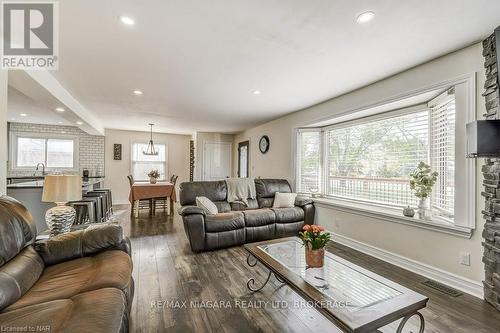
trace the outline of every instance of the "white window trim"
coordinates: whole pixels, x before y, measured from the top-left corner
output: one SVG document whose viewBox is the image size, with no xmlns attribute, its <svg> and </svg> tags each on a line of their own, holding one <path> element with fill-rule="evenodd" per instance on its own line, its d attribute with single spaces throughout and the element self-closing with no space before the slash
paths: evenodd
<svg viewBox="0 0 500 333">
<path fill-rule="evenodd" d="M 158 179 L 158 181 L 167 181 L 169 173 L 168 172 L 168 152 L 169 154 L 168 144 L 165 142 L 155 142 L 155 146 L 156 144 L 160 145 L 164 145 L 165 147 L 165 162 L 164 160 L 165 168 L 165 179 Z M 134 144 L 146 144 L 147 146 L 147 142 L 141 141 L 134 141 L 130 143 L 130 153 L 129 170 L 129 174 L 133 174 L 133 162 L 134 164 L 133 157 L 133 148 Z"/>
<path fill-rule="evenodd" d="M 49 139 L 62 139 L 73 140 L 73 168 L 55 167 L 48 167 L 46 161 L 44 162 L 45 166 L 45 171 L 59 171 L 79 172 L 79 137 L 74 135 L 57 134 L 47 133 L 18 132 L 17 132 L 10 132 L 9 137 L 9 148 L 10 152 L 9 157 L 9 171 L 36 171 L 36 165 L 28 167 L 17 167 L 17 141 L 18 137 L 36 138 Z"/>
<path fill-rule="evenodd" d="M 466 194 L 466 216 L 461 223 L 450 224 L 439 220 L 426 221 L 416 218 L 408 218 L 394 210 L 384 206 L 382 207 L 364 202 L 362 207 L 354 200 L 347 200 L 332 197 L 314 198 L 315 202 L 322 206 L 342 210 L 346 212 L 414 226 L 467 238 L 471 237 L 473 232 L 476 228 L 476 195 L 477 191 L 476 184 L 476 159 L 467 159 L 465 167 L 466 185 L 462 192 Z M 309 123 L 314 124 L 330 121 L 332 125 L 326 126 L 321 126 L 321 130 L 340 124 L 346 120 L 352 123 L 354 119 L 368 118 L 380 116 L 384 114 L 366 116 L 366 111 L 370 109 L 439 89 L 444 89 L 464 83 L 466 87 L 466 99 L 467 111 L 465 117 L 467 123 L 476 120 L 476 73 L 474 72 L 418 89 L 409 91 L 388 99 L 380 101 L 340 113 L 333 117 L 325 117 Z M 298 135 L 300 131 L 319 129 L 312 127 L 307 128 L 308 124 L 304 124 L 300 127 L 294 128 L 292 132 L 294 136 L 292 140 L 293 172 L 295 176 L 295 189 L 299 188 L 298 145 Z M 324 172 L 325 164 L 323 160 L 325 147 L 322 139 L 322 153 L 320 158 L 321 172 Z M 323 190 L 326 184 L 321 184 Z M 463 155 L 467 154 L 464 149 Z M 327 181 L 323 178 L 323 182 Z"/>
</svg>

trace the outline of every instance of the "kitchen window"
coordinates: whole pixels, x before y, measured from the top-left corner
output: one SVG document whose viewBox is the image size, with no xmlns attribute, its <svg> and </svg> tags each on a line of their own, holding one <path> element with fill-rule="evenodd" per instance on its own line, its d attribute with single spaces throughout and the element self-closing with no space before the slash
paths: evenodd
<svg viewBox="0 0 500 333">
<path fill-rule="evenodd" d="M 37 163 L 43 163 L 48 170 L 65 170 L 73 171 L 78 169 L 78 138 L 68 136 L 48 135 L 28 133 L 11 133 L 10 140 L 11 155 L 10 158 L 11 162 L 10 165 L 12 170 L 35 170 Z"/>
<path fill-rule="evenodd" d="M 164 144 L 159 144 L 155 143 L 155 148 L 159 154 L 155 156 L 147 155 L 142 154 L 147 149 L 148 143 L 132 143 L 131 166 L 131 173 L 135 181 L 145 181 L 149 180 L 148 173 L 153 170 L 159 170 L 160 176 L 159 181 L 166 181 L 168 172 L 167 169 L 167 155 L 168 157 L 167 146 Z"/>
</svg>

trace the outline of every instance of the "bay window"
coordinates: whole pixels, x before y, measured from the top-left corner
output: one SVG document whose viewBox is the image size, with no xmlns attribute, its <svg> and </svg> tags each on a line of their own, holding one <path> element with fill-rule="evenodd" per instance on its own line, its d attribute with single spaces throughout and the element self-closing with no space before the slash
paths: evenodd
<svg viewBox="0 0 500 333">
<path fill-rule="evenodd" d="M 298 131 L 297 142 L 297 191 L 304 193 L 321 193 L 324 197 L 391 208 L 400 208 L 408 205 L 416 207 L 418 200 L 411 191 L 409 183 L 409 175 L 422 160 L 427 163 L 440 174 L 430 197 L 434 216 L 447 221 L 453 221 L 455 210 L 455 96 L 453 87 L 424 104 L 331 125 L 326 127 L 302 129 Z"/>
</svg>

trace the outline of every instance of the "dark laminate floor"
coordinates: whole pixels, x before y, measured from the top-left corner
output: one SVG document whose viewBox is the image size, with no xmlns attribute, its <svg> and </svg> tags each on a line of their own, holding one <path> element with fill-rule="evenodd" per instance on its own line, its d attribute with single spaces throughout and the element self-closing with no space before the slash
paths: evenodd
<svg viewBox="0 0 500 333">
<path fill-rule="evenodd" d="M 132 308 L 131 332 L 337 332 L 336 328 L 316 310 L 299 306 L 302 298 L 290 289 L 273 279 L 261 292 L 253 294 L 246 289 L 247 279 L 256 276 L 262 282 L 266 271 L 261 267 L 250 268 L 246 264 L 246 251 L 241 247 L 198 254 L 191 253 L 179 215 L 172 219 L 159 212 L 157 217 L 151 218 L 142 211 L 139 218 L 128 221 L 128 214 L 123 214 L 125 231 L 131 238 L 132 243 L 136 291 Z M 422 312 L 426 319 L 426 332 L 479 333 L 500 332 L 500 313 L 480 299 L 466 295 L 455 298 L 440 293 L 420 284 L 424 278 L 392 265 L 337 244 L 332 244 L 330 249 L 338 255 L 414 290 L 430 297 L 429 305 Z M 396 323 L 380 329 L 384 332 L 396 332 Z M 221 301 L 220 308 L 208 308 L 208 306 Z M 190 302 L 197 302 L 198 307 L 190 307 Z M 283 306 L 278 306 L 278 302 L 283 302 Z"/>
</svg>

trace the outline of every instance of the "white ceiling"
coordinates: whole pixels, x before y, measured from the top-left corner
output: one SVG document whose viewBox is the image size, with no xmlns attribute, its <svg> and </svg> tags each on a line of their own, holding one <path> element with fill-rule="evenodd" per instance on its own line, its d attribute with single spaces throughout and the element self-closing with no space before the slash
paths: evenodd
<svg viewBox="0 0 500 333">
<path fill-rule="evenodd" d="M 60 2 L 60 65 L 53 75 L 85 108 L 96 116 L 104 127 L 135 130 L 148 130 L 147 124 L 154 121 L 156 131 L 187 133 L 195 131 L 235 132 L 334 97 L 476 42 L 489 35 L 500 22 L 500 0 L 437 0 L 433 1 L 411 0 L 346 1 L 336 0 L 251 0 L 219 0 L 215 1 L 157 0 L 140 1 L 126 0 L 73 0 Z M 364 25 L 356 24 L 356 15 L 368 10 L 375 12 L 375 20 Z M 117 18 L 121 15 L 131 16 L 137 23 L 132 27 L 123 25 Z M 144 90 L 144 96 L 133 96 L 133 89 Z M 263 92 L 259 95 L 251 94 L 256 89 Z"/>
<path fill-rule="evenodd" d="M 15 122 L 32 123 L 41 124 L 51 124 L 70 125 L 64 118 L 48 109 L 45 103 L 40 103 L 25 95 L 11 86 L 9 86 L 8 93 L 8 122 Z M 21 114 L 25 114 L 26 116 L 22 118 Z"/>
</svg>

